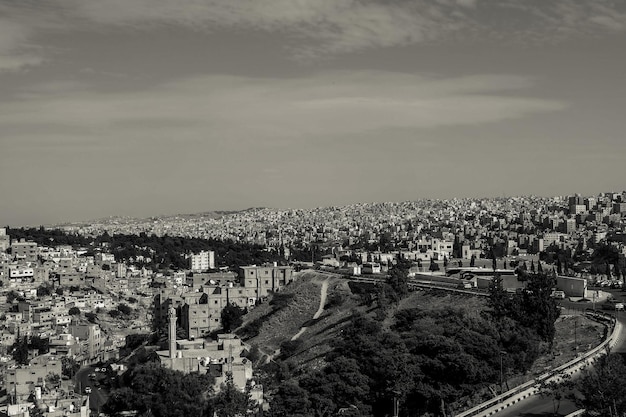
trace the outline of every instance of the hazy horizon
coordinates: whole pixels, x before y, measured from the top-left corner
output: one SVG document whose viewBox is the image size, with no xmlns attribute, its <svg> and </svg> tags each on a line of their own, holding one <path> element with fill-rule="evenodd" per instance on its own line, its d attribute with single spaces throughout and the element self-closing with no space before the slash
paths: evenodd
<svg viewBox="0 0 626 417">
<path fill-rule="evenodd" d="M 626 147 L 623 112 L 626 107 L 626 2 L 570 0 L 559 2 L 500 0 L 338 1 L 233 0 L 229 1 L 95 0 L 35 2 L 0 1 L 0 225 L 54 224 L 118 216 L 146 217 L 171 214 L 242 210 L 249 207 L 308 208 L 372 202 L 528 195 L 552 196 L 622 191 Z"/>
<path fill-rule="evenodd" d="M 281 207 L 259 206 L 251 206 L 233 209 L 219 209 L 201 210 L 190 212 L 159 212 L 131 214 L 110 214 L 104 216 L 80 219 L 75 219 L 46 223 L 18 224 L 8 224 L 0 225 L 0 227 L 22 228 L 37 227 L 42 226 L 47 227 L 82 223 L 113 218 L 131 218 L 139 220 L 151 218 L 155 218 L 179 216 L 192 216 L 211 213 L 235 213 L 258 209 L 264 209 L 281 211 L 282 210 L 305 210 L 324 209 L 334 207 L 342 207 L 366 204 L 399 204 L 408 202 L 427 201 L 450 201 L 455 199 L 460 200 L 478 200 L 520 198 L 541 198 L 545 199 L 564 198 L 575 195 L 581 195 L 584 197 L 595 197 L 599 195 L 611 192 L 621 193 L 624 191 L 614 190 L 599 191 L 601 192 L 587 194 L 575 193 L 571 193 L 563 195 L 539 195 L 535 194 L 519 195 L 483 196 L 453 197 L 429 198 L 428 197 L 393 201 L 363 201 L 347 202 L 343 204 L 334 204 L 303 207 L 290 206 Z"/>
</svg>

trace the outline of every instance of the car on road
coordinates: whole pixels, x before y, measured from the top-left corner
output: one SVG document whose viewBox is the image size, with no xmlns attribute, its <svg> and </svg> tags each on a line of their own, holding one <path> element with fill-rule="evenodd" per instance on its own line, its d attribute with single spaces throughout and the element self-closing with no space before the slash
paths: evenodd
<svg viewBox="0 0 626 417">
<path fill-rule="evenodd" d="M 88 394 L 90 394 L 92 391 L 91 387 L 87 386 L 85 389 L 85 393 Z"/>
<path fill-rule="evenodd" d="M 565 299 L 565 295 L 564 291 L 563 291 L 556 290 L 552 292 L 551 296 L 556 299 Z"/>
</svg>

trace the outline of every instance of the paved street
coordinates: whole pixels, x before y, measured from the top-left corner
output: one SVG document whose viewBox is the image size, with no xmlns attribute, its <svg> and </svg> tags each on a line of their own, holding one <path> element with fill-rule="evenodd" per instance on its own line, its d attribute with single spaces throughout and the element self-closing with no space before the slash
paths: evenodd
<svg viewBox="0 0 626 417">
<path fill-rule="evenodd" d="M 509 407 L 493 415 L 499 417 L 524 417 L 545 416 L 554 412 L 554 406 L 551 398 L 543 398 L 540 396 L 534 396 Z M 604 311 L 608 313 L 616 314 L 618 319 L 622 326 L 622 331 L 619 336 L 617 345 L 614 347 L 613 352 L 620 353 L 626 352 L 626 336 L 624 333 L 626 330 L 626 312 Z M 559 410 L 559 414 L 566 415 L 578 409 L 570 400 L 563 400 L 560 405 Z M 626 294 L 620 290 L 607 290 L 616 298 L 621 300 L 626 298 Z M 569 307 L 581 305 L 585 308 L 593 308 L 585 303 L 575 303 L 565 302 L 564 305 Z"/>
<path fill-rule="evenodd" d="M 91 393 L 89 394 L 90 402 L 90 408 L 93 414 L 98 415 L 101 409 L 108 397 L 107 392 L 103 389 L 94 386 L 94 381 L 89 378 L 89 373 L 95 373 L 96 366 L 91 365 L 80 368 L 75 377 L 75 382 L 77 386 L 76 390 L 85 393 L 86 387 L 91 387 Z M 96 373 L 97 377 L 102 377 L 102 374 Z"/>
</svg>

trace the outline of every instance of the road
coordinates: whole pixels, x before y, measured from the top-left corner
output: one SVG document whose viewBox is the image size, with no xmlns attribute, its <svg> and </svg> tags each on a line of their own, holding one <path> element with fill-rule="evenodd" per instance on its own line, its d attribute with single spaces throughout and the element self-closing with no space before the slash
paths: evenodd
<svg viewBox="0 0 626 417">
<path fill-rule="evenodd" d="M 501 417 L 534 417 L 551 415 L 555 409 L 551 398 L 546 398 L 536 395 L 511 406 L 499 412 L 494 414 L 494 416 Z M 626 352 L 626 335 L 624 334 L 626 330 L 626 312 L 613 312 L 613 314 L 617 314 L 617 318 L 622 327 L 622 330 L 618 339 L 617 344 L 613 347 L 613 352 Z M 564 400 L 560 402 L 559 410 L 559 414 L 566 415 L 578 409 L 572 401 Z M 617 292 L 613 295 L 619 299 L 625 298 L 623 292 Z"/>
<path fill-rule="evenodd" d="M 90 407 L 92 414 L 98 415 L 102 407 L 107 400 L 108 397 L 105 391 L 94 386 L 94 381 L 88 378 L 90 373 L 95 373 L 96 366 L 92 365 L 85 366 L 80 369 L 75 376 L 76 391 L 85 392 L 85 388 L 89 386 L 92 389 L 89 395 L 90 402 Z M 98 376 L 102 377 L 102 374 Z"/>
</svg>

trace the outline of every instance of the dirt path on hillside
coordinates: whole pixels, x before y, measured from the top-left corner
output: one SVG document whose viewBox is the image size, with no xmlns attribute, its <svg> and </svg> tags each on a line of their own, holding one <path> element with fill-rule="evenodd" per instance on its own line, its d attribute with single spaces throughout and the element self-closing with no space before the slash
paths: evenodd
<svg viewBox="0 0 626 417">
<path fill-rule="evenodd" d="M 323 313 L 326 302 L 328 285 L 328 277 L 322 282 L 321 291 L 321 295 L 319 307 L 313 317 L 313 320 L 317 320 L 321 315 Z M 298 333 L 294 335 L 291 339 L 291 341 L 297 340 L 306 330 L 309 327 L 303 326 Z"/>
</svg>

